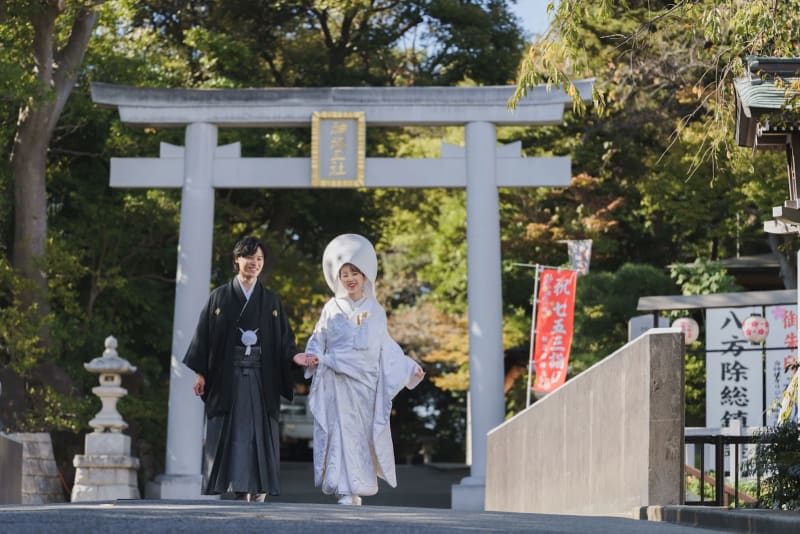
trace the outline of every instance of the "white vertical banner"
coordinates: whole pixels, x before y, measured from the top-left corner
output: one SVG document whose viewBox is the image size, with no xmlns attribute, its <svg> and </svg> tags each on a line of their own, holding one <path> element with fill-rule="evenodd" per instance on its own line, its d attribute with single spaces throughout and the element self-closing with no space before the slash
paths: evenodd
<svg viewBox="0 0 800 534">
<path fill-rule="evenodd" d="M 791 378 L 791 371 L 785 371 L 786 365 L 793 361 L 797 358 L 797 318 L 796 307 L 790 304 L 765 307 L 766 315 L 769 325 L 769 331 L 766 343 L 766 359 L 765 364 L 766 382 L 765 386 L 767 426 L 773 426 L 777 424 L 778 413 L 783 392 L 787 389 Z"/>
<path fill-rule="evenodd" d="M 579 274 L 583 275 L 588 274 L 591 257 L 592 244 L 592 240 L 568 240 L 566 242 L 568 246 L 568 252 L 570 264 L 570 269 L 577 271 Z"/>
<path fill-rule="evenodd" d="M 761 344 L 750 343 L 744 336 L 741 323 L 751 315 L 762 315 L 762 307 L 719 308 L 706 310 L 706 426 L 712 428 L 729 426 L 731 420 L 740 420 L 742 426 L 761 426 L 763 422 L 763 349 Z"/>
</svg>

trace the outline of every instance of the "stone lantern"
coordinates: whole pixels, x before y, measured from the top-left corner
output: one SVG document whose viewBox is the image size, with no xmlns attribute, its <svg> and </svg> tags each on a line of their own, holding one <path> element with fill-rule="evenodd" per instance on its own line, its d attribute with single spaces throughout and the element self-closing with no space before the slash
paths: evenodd
<svg viewBox="0 0 800 534">
<path fill-rule="evenodd" d="M 130 456 L 130 437 L 121 432 L 128 426 L 116 409 L 117 401 L 126 395 L 127 391 L 121 387 L 121 375 L 135 372 L 136 368 L 126 360 L 119 357 L 117 351 L 117 340 L 110 335 L 105 341 L 105 349 L 103 355 L 83 365 L 87 371 L 99 374 L 99 385 L 91 390 L 101 399 L 102 408 L 89 423 L 94 431 L 85 437 L 85 455 L 76 455 L 73 461 L 76 471 L 71 497 L 72 502 L 116 500 L 117 499 L 140 499 L 137 478 L 139 459 Z"/>
</svg>

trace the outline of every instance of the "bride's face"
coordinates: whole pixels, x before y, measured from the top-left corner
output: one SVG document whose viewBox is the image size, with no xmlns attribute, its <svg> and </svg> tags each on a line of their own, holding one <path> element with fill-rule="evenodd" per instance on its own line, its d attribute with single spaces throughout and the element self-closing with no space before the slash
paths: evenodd
<svg viewBox="0 0 800 534">
<path fill-rule="evenodd" d="M 339 278 L 340 282 L 347 292 L 348 296 L 353 300 L 358 300 L 363 297 L 363 293 L 365 277 L 360 271 L 350 264 L 344 264 L 339 272 Z"/>
</svg>

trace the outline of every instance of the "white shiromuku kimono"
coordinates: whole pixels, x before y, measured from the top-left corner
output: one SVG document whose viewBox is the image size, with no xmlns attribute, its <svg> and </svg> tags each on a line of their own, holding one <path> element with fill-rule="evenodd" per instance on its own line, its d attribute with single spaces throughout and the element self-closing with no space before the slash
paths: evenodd
<svg viewBox="0 0 800 534">
<path fill-rule="evenodd" d="M 313 440 L 315 483 L 326 494 L 367 496 L 377 494 L 379 476 L 394 488 L 397 484 L 392 440 L 389 422 L 392 400 L 403 387 L 414 388 L 422 379 L 414 375 L 419 366 L 412 359 L 404 355 L 400 347 L 387 333 L 385 311 L 371 295 L 356 304 L 347 297 L 332 298 L 325 306 L 305 350 L 319 357 L 318 367 L 306 369 L 306 377 L 313 376 L 309 400 L 309 405 L 315 421 Z"/>
</svg>

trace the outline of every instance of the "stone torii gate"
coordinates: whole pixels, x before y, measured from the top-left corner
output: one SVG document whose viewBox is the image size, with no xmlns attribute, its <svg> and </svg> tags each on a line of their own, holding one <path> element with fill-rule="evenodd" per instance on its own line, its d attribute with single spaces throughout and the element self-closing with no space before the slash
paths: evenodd
<svg viewBox="0 0 800 534">
<path fill-rule="evenodd" d="M 161 499 L 191 499 L 200 497 L 202 480 L 203 407 L 192 391 L 194 376 L 181 362 L 195 328 L 198 315 L 209 294 L 215 188 L 306 188 L 315 186 L 402 187 L 466 187 L 470 397 L 472 459 L 470 476 L 453 486 L 453 509 L 484 509 L 487 433 L 504 419 L 501 268 L 498 187 L 568 186 L 571 177 L 569 157 L 522 158 L 519 143 L 498 147 L 495 126 L 559 124 L 571 99 L 565 93 L 536 87 L 510 112 L 505 105 L 515 87 L 306 88 L 229 90 L 207 90 L 140 88 L 97 83 L 91 87 L 92 99 L 98 105 L 118 108 L 122 122 L 143 127 L 185 127 L 185 147 L 162 144 L 159 158 L 111 158 L 111 187 L 182 188 L 180 229 L 173 329 L 165 473 L 148 488 L 148 494 Z M 363 134 L 366 121 L 373 126 L 465 126 L 465 148 L 444 144 L 439 159 L 365 158 L 363 151 Z M 239 144 L 217 146 L 218 127 L 305 127 L 312 126 L 312 158 L 241 158 Z M 592 81 L 581 81 L 577 85 L 582 95 L 591 95 Z M 339 127 L 346 129 L 352 133 L 335 138 Z M 356 152 L 347 149 L 356 140 Z M 346 179 L 332 181 L 333 174 Z"/>
</svg>

